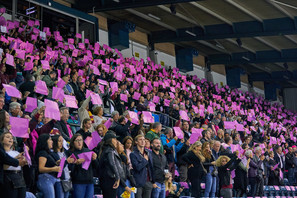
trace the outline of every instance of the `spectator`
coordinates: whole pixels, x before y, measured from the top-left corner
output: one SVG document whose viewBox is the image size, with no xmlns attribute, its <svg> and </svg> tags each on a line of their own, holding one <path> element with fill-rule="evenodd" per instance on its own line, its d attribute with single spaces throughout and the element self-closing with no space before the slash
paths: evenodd
<svg viewBox="0 0 297 198">
<path fill-rule="evenodd" d="M 128 165 L 129 169 L 132 169 L 132 163 L 131 165 L 130 155 L 133 150 L 133 138 L 131 136 L 127 136 L 123 139 L 124 151 L 127 157 Z"/>
<path fill-rule="evenodd" d="M 57 193 L 58 197 L 62 197 L 62 192 L 57 189 L 56 185 L 59 181 L 57 177 L 58 172 L 61 171 L 61 170 L 54 158 L 50 155 L 50 151 L 53 147 L 53 142 L 49 134 L 43 134 L 41 135 L 40 135 L 37 142 L 36 151 L 36 159 L 38 166 L 38 172 L 39 172 L 37 184 L 38 189 L 42 192 L 45 198 L 55 198 L 56 193 Z"/>
<path fill-rule="evenodd" d="M 115 125 L 118 125 L 119 113 L 118 111 L 113 111 L 111 114 L 111 116 L 113 120 L 113 121 L 110 127 L 110 130 L 115 130 L 113 129 L 117 126 Z"/>
<path fill-rule="evenodd" d="M 232 178 L 231 177 L 231 171 L 233 170 L 237 167 L 241 160 L 236 157 L 236 155 L 235 155 L 230 159 L 229 157 L 225 156 L 221 156 L 217 159 L 216 164 L 216 165 L 218 168 L 218 173 L 220 185 L 220 196 L 222 196 L 224 198 L 228 198 L 232 197 L 232 190 L 233 186 L 231 182 Z"/>
<path fill-rule="evenodd" d="M 80 108 L 78 110 L 78 114 L 80 121 L 82 121 L 86 118 L 87 118 L 91 119 L 88 111 L 89 107 L 89 103 L 91 99 L 91 97 L 90 95 L 87 99 L 82 102 Z M 90 130 L 93 131 L 94 131 L 94 129 L 92 125 L 91 126 Z M 83 122 L 81 122 L 81 127 L 83 127 Z"/>
<path fill-rule="evenodd" d="M 271 151 L 269 153 L 269 160 L 267 162 L 269 177 L 268 180 L 268 185 L 280 185 L 279 178 L 280 169 L 279 167 L 275 167 L 277 164 L 274 158 L 274 153 L 275 152 Z"/>
<path fill-rule="evenodd" d="M 196 198 L 200 198 L 201 190 L 201 179 L 203 175 L 207 173 L 207 172 L 202 163 L 206 162 L 205 161 L 205 157 L 201 154 L 202 145 L 200 141 L 198 141 L 191 145 L 191 146 L 188 151 L 184 156 L 183 154 L 183 160 L 187 163 L 188 167 L 188 169 L 187 174 L 192 186 L 191 191 L 192 196 Z"/>
<path fill-rule="evenodd" d="M 94 119 L 93 127 L 96 128 L 96 126 L 102 123 L 102 121 L 106 120 L 105 121 L 107 120 L 105 119 L 107 118 L 103 117 L 103 108 L 99 106 L 98 106 L 96 107 L 95 107 L 93 111 Z"/>
<path fill-rule="evenodd" d="M 86 118 L 83 120 L 82 127 L 82 128 L 76 132 L 76 133 L 81 135 L 83 138 L 84 141 L 87 137 L 91 137 L 91 135 L 92 135 L 90 131 L 92 124 L 91 125 L 91 120 L 90 118 Z"/>
<path fill-rule="evenodd" d="M 12 102 L 11 104 L 10 102 L 9 109 L 10 116 L 15 117 L 22 117 L 23 113 L 21 110 L 21 104 L 17 102 Z"/>
<path fill-rule="evenodd" d="M 145 144 L 145 138 L 143 135 L 139 135 L 135 137 L 135 147 L 130 155 L 131 162 L 133 167 L 132 174 L 134 177 L 136 184 L 137 189 L 136 198 L 150 198 L 151 196 L 152 191 L 153 187 L 153 183 L 155 183 L 153 171 L 153 168 L 152 155 L 150 151 L 144 148 Z"/>
<path fill-rule="evenodd" d="M 119 186 L 120 182 L 120 179 L 125 177 L 123 168 L 121 164 L 121 159 L 116 149 L 117 145 L 117 139 L 116 141 L 117 136 L 112 131 L 108 131 L 105 135 L 103 140 L 104 142 L 101 148 L 99 156 L 99 165 L 100 185 L 104 197 L 116 198 L 117 194 L 117 190 Z"/>
<path fill-rule="evenodd" d="M 263 160 L 260 160 L 261 150 L 260 146 L 259 148 L 258 146 L 255 151 L 255 155 L 257 155 L 257 157 L 252 158 L 254 156 L 248 156 L 251 158 L 250 163 L 249 162 L 250 167 L 248 171 L 249 185 L 250 183 L 251 188 L 250 192 L 250 196 L 256 196 L 258 187 L 261 183 L 260 182 L 262 181 L 263 177 L 263 175 L 260 175 L 264 172 L 263 171 L 259 172 L 261 171 L 258 172 L 258 169 L 261 169 L 261 165 L 263 164 Z"/>
<path fill-rule="evenodd" d="M 235 171 L 234 186 L 235 191 L 236 189 L 236 197 L 242 197 L 247 194 L 248 178 L 248 174 L 249 164 L 252 157 L 252 152 L 251 150 L 247 150 L 245 153 L 245 155 L 247 159 L 241 161 Z"/>
<path fill-rule="evenodd" d="M 204 142 L 202 146 L 202 155 L 204 156 L 205 160 L 205 161 L 203 164 L 207 172 L 206 175 L 206 179 L 205 188 L 204 197 L 215 197 L 216 189 L 216 178 L 218 175 L 217 169 L 215 166 L 215 160 L 216 160 L 212 154 L 212 152 L 210 148 L 210 143 L 208 142 Z"/>
<path fill-rule="evenodd" d="M 57 83 L 58 82 L 56 78 L 56 73 L 55 71 L 51 71 L 50 70 L 49 75 L 44 76 L 42 79 L 46 84 L 48 88 L 49 92 L 49 96 L 52 96 L 52 89 Z"/>
<path fill-rule="evenodd" d="M 294 180 L 295 176 L 294 175 L 294 162 L 293 160 L 294 156 L 292 147 L 290 147 L 288 148 L 288 152 L 285 156 L 285 166 L 286 168 L 284 169 L 288 171 L 288 179 L 289 183 L 291 186 L 295 183 Z"/>
<path fill-rule="evenodd" d="M 2 186 L 1 187 L 2 196 L 15 198 L 16 197 L 21 198 L 25 198 L 26 192 L 26 186 L 25 181 L 23 176 L 23 172 L 21 166 L 14 167 L 12 166 L 5 165 L 4 168 L 4 181 Z M 0 143 L 3 147 L 6 153 L 13 158 L 20 158 L 23 156 L 19 152 L 13 149 L 13 135 L 9 132 L 4 132 L 0 137 Z"/>
<path fill-rule="evenodd" d="M 155 180 L 155 182 L 153 185 L 152 198 L 165 198 L 166 194 L 165 185 L 165 173 L 168 173 L 168 166 L 167 162 L 166 157 L 164 154 L 160 153 L 161 146 L 161 142 L 159 138 L 154 138 L 156 139 L 153 139 L 151 144 L 152 146 L 152 150 L 153 168 L 153 172 Z"/>
<path fill-rule="evenodd" d="M 64 151 L 63 144 L 63 138 L 61 135 L 57 135 L 52 137 L 53 143 L 53 152 L 51 152 L 51 155 L 54 159 L 56 161 L 59 163 L 64 156 L 67 160 L 64 165 L 60 179 L 60 181 L 56 182 L 55 186 L 56 192 L 56 197 L 68 198 L 71 188 L 68 187 L 70 187 L 72 183 L 71 184 L 70 172 L 68 167 L 68 163 L 70 164 L 74 163 L 74 159 L 70 157 L 67 158 L 67 157 Z"/>
<path fill-rule="evenodd" d="M 160 139 L 160 133 L 162 129 L 162 124 L 158 122 L 155 122 L 152 127 L 151 130 L 146 133 L 145 138 L 149 140 L 150 142 L 154 139 L 156 138 Z M 163 145 L 161 145 L 161 147 L 160 152 L 163 153 L 164 151 Z"/>
<path fill-rule="evenodd" d="M 126 136 L 131 136 L 130 131 L 129 133 L 129 128 L 131 124 L 131 119 L 130 117 L 126 123 L 126 121 L 124 116 L 120 116 L 118 120 L 118 124 L 114 129 L 115 132 L 118 137 L 118 139 L 121 143 Z"/>
<path fill-rule="evenodd" d="M 128 166 L 128 160 L 126 155 L 124 151 L 124 145 L 119 142 L 118 140 L 117 144 L 117 148 L 116 149 L 119 154 L 121 159 L 121 163 L 124 173 L 125 174 L 121 174 L 120 183 L 119 187 L 117 191 L 117 196 L 120 197 L 124 191 L 126 191 L 130 193 L 130 197 L 134 197 L 134 193 L 131 188 L 136 186 L 135 181 L 132 175 L 131 174 L 130 169 Z"/>
<path fill-rule="evenodd" d="M 73 135 L 70 127 L 67 123 L 69 116 L 69 109 L 66 107 L 62 107 L 61 109 L 60 107 L 60 112 L 61 118 L 59 122 L 58 120 L 55 124 L 55 128 L 57 128 L 61 134 L 64 139 L 69 142 L 71 138 Z"/>
<path fill-rule="evenodd" d="M 91 162 L 88 168 L 87 169 L 83 168 L 82 164 L 85 162 L 85 159 L 78 156 L 80 154 L 90 152 L 89 149 L 83 147 L 83 136 L 80 134 L 75 134 L 71 139 L 70 143 L 70 147 L 69 151 L 68 156 L 74 155 L 77 159 L 75 163 L 69 165 L 69 168 L 71 172 L 71 177 L 73 185 L 73 193 L 72 191 L 73 198 L 79 198 L 83 197 L 88 198 L 92 198 L 94 195 L 93 173 L 93 166 L 97 167 L 97 159 L 96 161 L 97 156 L 94 152 L 92 153 Z"/>
</svg>

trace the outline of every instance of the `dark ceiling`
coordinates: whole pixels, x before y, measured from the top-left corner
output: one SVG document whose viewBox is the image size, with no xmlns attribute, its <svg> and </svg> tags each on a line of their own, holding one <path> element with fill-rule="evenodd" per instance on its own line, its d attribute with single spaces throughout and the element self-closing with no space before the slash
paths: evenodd
<svg viewBox="0 0 297 198">
<path fill-rule="evenodd" d="M 135 24 L 137 28 L 148 33 L 151 43 L 155 43 L 170 42 L 182 46 L 195 48 L 203 55 L 209 58 L 210 64 L 220 64 L 238 66 L 244 68 L 248 74 L 263 72 L 270 74 L 274 72 L 282 72 L 289 71 L 289 77 L 279 79 L 284 86 L 297 86 L 297 46 L 297 0 L 203 0 L 199 1 L 181 0 L 115 0 L 103 1 L 86 0 L 76 2 L 75 7 L 87 12 L 95 11 L 109 18 L 121 21 L 129 21 Z M 174 7 L 176 12 L 174 15 L 170 8 Z"/>
</svg>

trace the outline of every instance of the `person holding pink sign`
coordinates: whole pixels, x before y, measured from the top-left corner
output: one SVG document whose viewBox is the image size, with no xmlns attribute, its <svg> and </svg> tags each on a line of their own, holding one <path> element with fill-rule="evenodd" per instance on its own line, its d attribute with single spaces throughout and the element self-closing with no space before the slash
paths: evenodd
<svg viewBox="0 0 297 198">
<path fill-rule="evenodd" d="M 60 182 L 59 180 L 55 185 L 56 194 L 57 198 L 59 196 L 66 198 L 70 197 L 69 196 L 70 191 L 72 188 L 72 184 L 70 176 L 70 171 L 68 167 L 68 164 L 70 164 L 74 163 L 74 159 L 70 157 L 67 157 L 64 151 L 63 144 L 64 139 L 63 138 L 61 135 L 57 135 L 52 137 L 53 143 L 53 152 L 51 152 L 51 156 L 57 161 L 61 168 L 61 173 L 59 172 L 61 174 L 58 174 L 58 178 L 60 178 Z M 64 164 L 61 164 L 61 159 L 63 158 L 68 158 L 67 159 Z"/>
<path fill-rule="evenodd" d="M 93 152 L 90 157 L 89 165 L 88 167 L 85 167 L 85 162 L 86 164 L 89 159 L 87 158 L 80 158 L 79 155 L 86 153 L 90 153 L 89 149 L 84 147 L 84 145 L 83 138 L 81 134 L 75 134 L 71 139 L 70 144 L 70 148 L 68 151 L 67 156 L 71 156 L 73 154 L 77 159 L 75 163 L 71 164 L 69 164 L 69 168 L 71 172 L 71 177 L 73 185 L 73 190 L 72 194 L 73 198 L 93 198 L 94 194 L 94 189 L 93 178 L 94 174 L 93 171 L 93 167 L 97 167 L 97 156 L 98 155 Z"/>
<path fill-rule="evenodd" d="M 18 198 L 25 198 L 26 196 L 26 184 L 23 175 L 22 167 L 20 166 L 15 167 L 7 165 L 4 165 L 4 183 L 5 184 L 1 185 L 0 184 L 1 196 L 5 197 Z M 13 149 L 13 135 L 9 132 L 4 132 L 0 137 L 0 143 L 3 147 L 6 153 L 13 158 L 24 158 L 23 153 L 19 153 L 19 152 Z"/>
</svg>

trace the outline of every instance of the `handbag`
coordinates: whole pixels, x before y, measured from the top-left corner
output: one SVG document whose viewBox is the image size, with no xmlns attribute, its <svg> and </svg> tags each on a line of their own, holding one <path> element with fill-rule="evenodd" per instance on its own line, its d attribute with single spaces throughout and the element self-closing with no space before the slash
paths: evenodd
<svg viewBox="0 0 297 198">
<path fill-rule="evenodd" d="M 5 172 L 5 175 L 8 181 L 12 183 L 14 189 L 25 187 L 26 187 L 25 181 L 22 175 L 23 173 L 21 171 L 16 173 L 17 172 L 10 171 L 12 172 Z"/>
<path fill-rule="evenodd" d="M 73 186 L 72 185 L 72 181 L 70 180 L 61 180 L 61 184 L 64 192 L 68 192 L 72 190 Z"/>
<path fill-rule="evenodd" d="M 217 177 L 218 175 L 218 171 L 215 165 L 214 167 L 213 165 L 214 169 L 211 173 L 211 174 L 213 177 Z"/>
</svg>

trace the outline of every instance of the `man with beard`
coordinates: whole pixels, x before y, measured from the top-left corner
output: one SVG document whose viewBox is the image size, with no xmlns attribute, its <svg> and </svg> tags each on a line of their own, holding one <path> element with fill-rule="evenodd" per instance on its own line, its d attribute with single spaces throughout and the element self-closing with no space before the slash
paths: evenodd
<svg viewBox="0 0 297 198">
<path fill-rule="evenodd" d="M 154 173 L 155 182 L 153 185 L 152 198 L 165 198 L 166 193 L 165 188 L 165 169 L 167 173 L 168 171 L 168 166 L 166 156 L 160 152 L 161 146 L 161 142 L 159 138 L 154 138 L 151 142 L 152 149 L 153 167 L 153 175 Z"/>
</svg>

